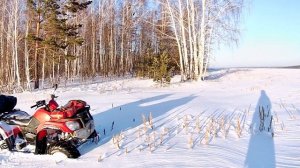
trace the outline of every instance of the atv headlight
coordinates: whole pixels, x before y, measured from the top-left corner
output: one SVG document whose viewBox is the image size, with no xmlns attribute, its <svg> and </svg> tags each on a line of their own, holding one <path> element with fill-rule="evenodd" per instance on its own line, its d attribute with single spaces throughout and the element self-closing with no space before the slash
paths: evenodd
<svg viewBox="0 0 300 168">
<path fill-rule="evenodd" d="M 70 130 L 74 131 L 80 129 L 80 124 L 76 121 L 68 121 L 67 123 L 66 121 L 66 125 Z"/>
</svg>

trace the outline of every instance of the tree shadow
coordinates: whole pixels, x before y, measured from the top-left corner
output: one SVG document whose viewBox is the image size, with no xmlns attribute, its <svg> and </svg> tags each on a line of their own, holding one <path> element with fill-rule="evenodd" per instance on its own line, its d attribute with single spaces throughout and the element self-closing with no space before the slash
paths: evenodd
<svg viewBox="0 0 300 168">
<path fill-rule="evenodd" d="M 114 135 L 116 135 L 123 131 L 131 129 L 143 124 L 142 114 L 148 119 L 151 112 L 154 122 L 158 116 L 159 117 L 173 110 L 172 114 L 175 113 L 177 107 L 184 105 L 190 101 L 191 101 L 197 96 L 191 95 L 186 97 L 164 101 L 165 97 L 166 98 L 172 95 L 170 94 L 164 94 L 140 100 L 119 106 L 113 107 L 107 111 L 101 112 L 93 116 L 95 124 L 96 129 L 100 135 L 100 141 L 97 145 L 97 147 L 110 141 Z M 83 154 L 87 153 L 95 148 L 94 144 L 93 147 L 86 147 L 80 152 Z"/>
<path fill-rule="evenodd" d="M 251 135 L 249 143 L 248 148 L 246 159 L 244 165 L 244 167 L 251 168 L 275 168 L 276 166 L 274 141 L 270 132 L 272 128 L 270 129 L 268 128 L 270 124 L 271 120 L 272 112 L 272 106 L 271 102 L 269 98 L 264 90 L 262 90 L 254 113 L 253 115 L 252 122 L 250 127 Z M 264 114 L 265 120 L 264 124 L 260 125 L 261 124 L 260 115 L 260 111 L 262 111 L 262 107 L 264 110 Z"/>
</svg>

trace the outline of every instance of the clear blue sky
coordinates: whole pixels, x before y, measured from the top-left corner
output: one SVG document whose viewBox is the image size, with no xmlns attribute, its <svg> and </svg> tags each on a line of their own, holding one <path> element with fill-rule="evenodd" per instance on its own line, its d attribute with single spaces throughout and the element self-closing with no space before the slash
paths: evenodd
<svg viewBox="0 0 300 168">
<path fill-rule="evenodd" d="M 243 19 L 241 25 L 242 30 L 239 45 L 237 46 L 222 46 L 211 61 L 213 67 L 229 67 L 252 66 L 279 66 L 300 65 L 300 0 L 253 0 L 250 5 L 249 9 L 244 9 Z"/>
</svg>

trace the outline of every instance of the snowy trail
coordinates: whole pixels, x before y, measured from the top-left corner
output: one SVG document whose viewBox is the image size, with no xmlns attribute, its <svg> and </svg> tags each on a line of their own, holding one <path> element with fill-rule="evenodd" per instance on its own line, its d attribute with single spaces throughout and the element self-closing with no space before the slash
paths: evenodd
<svg viewBox="0 0 300 168">
<path fill-rule="evenodd" d="M 58 103 L 63 104 L 70 99 L 84 99 L 91 105 L 91 112 L 94 117 L 97 129 L 101 136 L 101 140 L 99 144 L 90 143 L 82 148 L 82 156 L 77 159 L 67 159 L 58 163 L 54 157 L 48 155 L 40 156 L 22 153 L 13 153 L 6 151 L 0 151 L 0 167 L 87 167 L 146 167 L 250 167 L 300 167 L 300 111 L 299 86 L 300 80 L 299 76 L 300 70 L 286 69 L 233 69 L 216 71 L 204 82 L 177 83 L 179 78 L 175 78 L 171 86 L 163 88 L 156 87 L 151 80 L 126 79 L 88 85 L 75 85 L 71 87 L 58 89 Z M 28 108 L 35 101 L 47 97 L 51 91 L 45 90 L 32 93 L 15 94 L 19 100 L 18 107 L 33 114 L 33 110 Z M 260 132 L 258 128 L 260 124 L 258 108 L 262 104 L 271 107 L 270 116 L 273 115 L 274 139 L 268 131 Z M 150 128 L 149 122 L 143 123 L 143 114 L 148 120 L 150 113 L 153 118 L 153 129 Z M 113 139 L 120 134 L 120 150 L 114 144 Z M 270 118 L 267 118 L 265 125 L 267 129 Z M 111 131 L 112 122 L 114 122 L 114 127 Z"/>
</svg>

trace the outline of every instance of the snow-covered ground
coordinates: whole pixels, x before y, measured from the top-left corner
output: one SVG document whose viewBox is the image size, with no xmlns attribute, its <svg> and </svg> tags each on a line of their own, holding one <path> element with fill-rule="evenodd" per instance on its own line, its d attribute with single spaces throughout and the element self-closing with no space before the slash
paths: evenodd
<svg viewBox="0 0 300 168">
<path fill-rule="evenodd" d="M 101 141 L 97 144 L 90 143 L 85 145 L 80 149 L 83 156 L 77 159 L 58 160 L 56 156 L 44 155 L 35 155 L 31 153 L 21 153 L 5 151 L 0 151 L 0 167 L 29 167 L 33 168 L 48 167 L 146 167 L 229 167 L 236 168 L 240 167 L 261 168 L 289 167 L 293 168 L 300 167 L 300 69 L 227 69 L 211 72 L 206 81 L 179 83 L 179 77 L 175 77 L 171 85 L 167 87 L 158 87 L 151 80 L 135 79 L 125 79 L 86 85 L 75 85 L 71 87 L 62 87 L 57 90 L 58 102 L 62 105 L 71 99 L 83 99 L 91 105 L 91 112 L 94 117 L 97 129 L 101 137 Z M 29 107 L 37 100 L 48 98 L 53 90 L 43 90 L 38 92 L 15 94 L 19 99 L 17 107 L 31 113 L 35 112 Z M 261 122 L 259 117 L 260 107 L 264 107 L 265 115 L 263 126 L 264 130 L 259 132 Z M 272 122 L 270 127 L 271 116 Z"/>
</svg>

